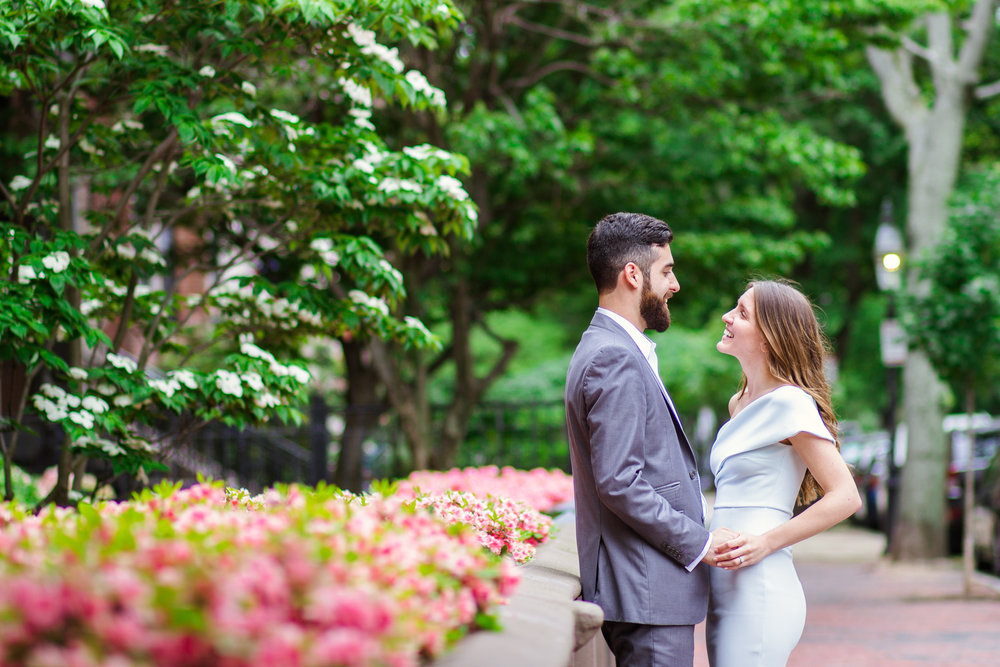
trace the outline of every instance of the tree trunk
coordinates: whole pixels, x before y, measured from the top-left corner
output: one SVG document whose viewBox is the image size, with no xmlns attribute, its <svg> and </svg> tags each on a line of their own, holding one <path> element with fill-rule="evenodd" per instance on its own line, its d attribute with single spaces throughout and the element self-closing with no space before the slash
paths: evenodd
<svg viewBox="0 0 1000 667">
<path fill-rule="evenodd" d="M 432 444 L 430 428 L 430 410 L 426 392 L 425 369 L 418 360 L 415 379 L 410 383 L 402 376 L 397 362 L 387 344 L 379 339 L 373 339 L 368 343 L 372 356 L 372 364 L 386 390 L 389 401 L 396 412 L 399 423 L 410 457 L 407 468 L 414 470 L 426 469 L 430 463 Z"/>
<path fill-rule="evenodd" d="M 939 379 L 925 356 L 910 351 L 903 372 L 904 404 L 904 419 L 907 429 L 907 456 L 902 470 L 897 507 L 897 519 L 890 540 L 889 554 L 892 558 L 903 560 L 932 558 L 943 556 L 946 551 L 946 537 L 945 532 L 947 451 L 941 418 Z M 927 387 L 925 391 L 916 388 Z"/>
<path fill-rule="evenodd" d="M 342 341 L 348 384 L 344 429 L 333 482 L 340 488 L 360 493 L 363 486 L 362 472 L 363 444 L 376 425 L 379 415 L 378 378 L 364 357 L 368 346 L 355 341 Z"/>
<path fill-rule="evenodd" d="M 972 87 L 979 81 L 978 69 L 991 35 L 994 18 L 994 0 L 977 0 L 967 21 L 962 24 L 967 34 L 958 54 L 954 53 L 952 17 L 946 13 L 934 13 L 925 17 L 928 41 L 926 48 L 907 40 L 893 52 L 871 47 L 867 51 L 869 61 L 880 80 L 884 101 L 891 114 L 904 130 L 908 144 L 908 204 L 907 229 L 911 264 L 937 243 L 947 223 L 948 203 L 957 176 L 967 109 Z M 947 449 L 942 427 L 943 386 L 924 354 L 911 350 L 905 364 L 903 376 L 904 418 L 907 428 L 907 457 L 902 473 L 899 502 L 899 518 L 890 537 L 890 554 L 897 559 L 934 558 L 945 554 L 945 492 Z M 928 106 L 914 74 L 914 59 L 919 54 L 931 70 L 934 92 L 933 104 Z M 921 290 L 911 279 L 908 290 Z"/>
<path fill-rule="evenodd" d="M 62 449 L 57 468 L 57 481 L 50 498 L 59 506 L 70 506 L 69 492 L 71 476 L 75 475 L 74 489 L 79 491 L 87 463 L 78 463 L 72 453 L 72 439 L 68 431 L 64 435 Z M 60 160 L 57 169 L 57 182 L 59 202 L 59 227 L 65 231 L 75 231 L 79 226 L 76 221 L 81 212 L 75 210 L 70 171 L 70 152 L 66 151 Z M 70 145 L 70 134 L 69 129 L 75 85 L 60 104 L 59 128 L 60 146 Z M 81 367 L 83 363 L 83 341 L 78 337 L 68 341 L 68 352 L 66 362 L 71 367 Z M 80 309 L 81 299 L 79 289 L 72 285 L 66 285 L 65 296 L 69 306 L 76 310 Z M 78 251 L 70 250 L 73 255 L 78 255 Z"/>
</svg>

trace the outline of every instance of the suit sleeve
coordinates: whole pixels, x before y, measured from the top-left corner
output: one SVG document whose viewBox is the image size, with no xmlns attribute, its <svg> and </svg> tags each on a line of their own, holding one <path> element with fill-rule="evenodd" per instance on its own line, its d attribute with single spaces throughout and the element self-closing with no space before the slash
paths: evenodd
<svg viewBox="0 0 1000 667">
<path fill-rule="evenodd" d="M 652 408 L 650 393 L 646 390 L 649 372 L 637 364 L 634 356 L 619 346 L 607 346 L 595 356 L 584 376 L 584 389 L 591 440 L 591 459 L 597 490 L 603 504 L 649 543 L 685 567 L 703 555 L 711 535 L 701 522 L 688 516 L 671 505 L 672 484 L 656 489 L 644 476 L 646 445 L 662 435 L 646 433 L 647 411 Z M 662 400 L 657 390 L 654 400 Z"/>
</svg>

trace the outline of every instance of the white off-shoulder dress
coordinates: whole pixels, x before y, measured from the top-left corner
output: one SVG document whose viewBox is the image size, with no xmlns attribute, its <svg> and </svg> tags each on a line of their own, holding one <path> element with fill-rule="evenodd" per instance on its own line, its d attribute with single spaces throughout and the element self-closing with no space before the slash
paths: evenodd
<svg viewBox="0 0 1000 667">
<path fill-rule="evenodd" d="M 726 527 L 743 533 L 761 534 L 790 519 L 798 492 L 806 471 L 806 465 L 792 446 L 781 442 L 799 433 L 806 432 L 833 441 L 813 398 L 799 387 L 785 385 L 757 398 L 722 426 L 711 449 L 710 464 L 715 479 L 716 497 L 710 528 Z M 785 548 L 772 554 L 756 564 L 733 571 L 710 568 L 711 590 L 706 632 L 710 664 L 714 667 L 776 667 L 785 665 L 803 630 L 806 611 L 805 598 L 793 563 L 791 549 Z"/>
</svg>

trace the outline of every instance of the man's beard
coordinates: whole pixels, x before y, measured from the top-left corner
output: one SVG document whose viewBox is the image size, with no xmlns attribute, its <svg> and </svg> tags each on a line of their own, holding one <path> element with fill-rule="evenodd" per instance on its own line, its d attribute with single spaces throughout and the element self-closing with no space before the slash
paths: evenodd
<svg viewBox="0 0 1000 667">
<path fill-rule="evenodd" d="M 664 298 L 654 293 L 647 285 L 648 281 L 644 281 L 643 290 L 640 299 L 640 315 L 645 322 L 647 329 L 652 329 L 658 332 L 662 332 L 668 329 L 671 323 L 670 313 Z"/>
</svg>

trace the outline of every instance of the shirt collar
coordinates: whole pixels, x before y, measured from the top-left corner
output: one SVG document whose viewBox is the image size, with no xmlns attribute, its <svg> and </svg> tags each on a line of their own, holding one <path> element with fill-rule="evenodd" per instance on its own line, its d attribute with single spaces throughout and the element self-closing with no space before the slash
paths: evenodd
<svg viewBox="0 0 1000 667">
<path fill-rule="evenodd" d="M 597 312 L 601 313 L 609 317 L 625 330 L 635 343 L 642 354 L 644 358 L 648 359 L 651 350 L 655 348 L 655 343 L 629 321 L 620 315 L 612 311 L 602 307 L 598 307 Z"/>
</svg>

